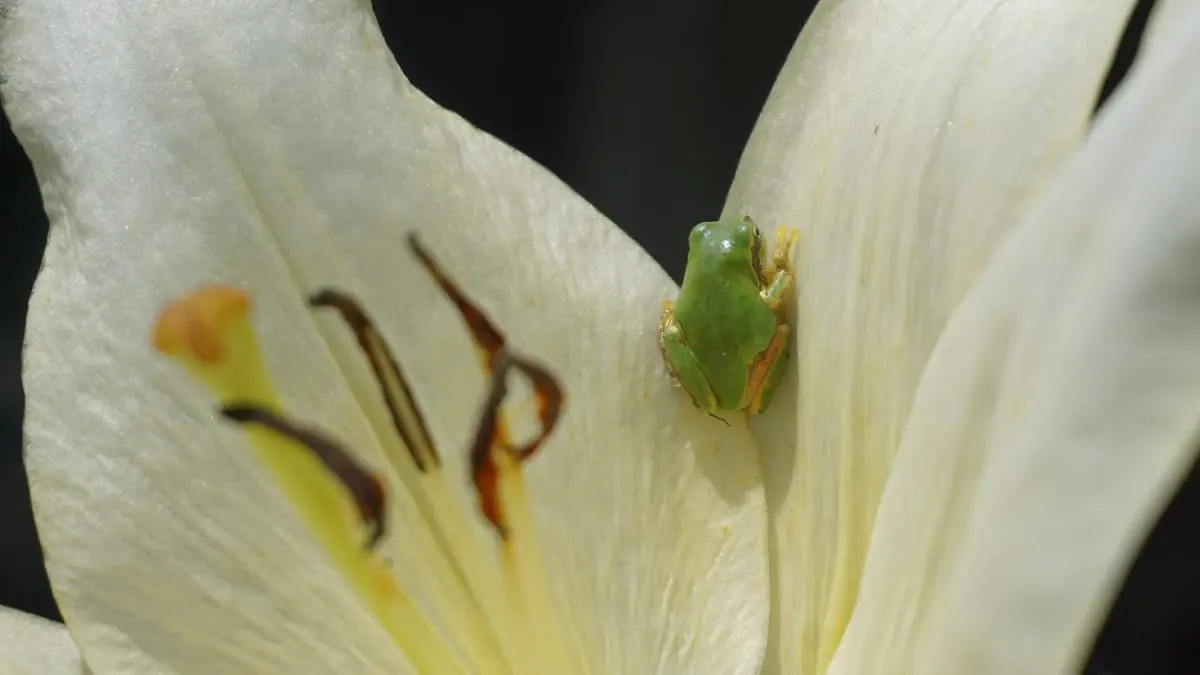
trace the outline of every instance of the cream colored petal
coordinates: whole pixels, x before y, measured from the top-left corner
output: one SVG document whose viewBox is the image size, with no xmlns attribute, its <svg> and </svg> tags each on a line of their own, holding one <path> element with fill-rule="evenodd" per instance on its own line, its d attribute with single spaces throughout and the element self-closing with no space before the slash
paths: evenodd
<svg viewBox="0 0 1200 675">
<path fill-rule="evenodd" d="M 83 661 L 77 648 L 63 625 L 9 608 L 0 606 L 0 671 L 8 675 L 90 675 L 91 672 Z"/>
<path fill-rule="evenodd" d="M 786 64 L 743 157 L 725 210 L 747 210 L 765 230 L 782 223 L 802 230 L 795 261 L 799 287 L 793 318 L 798 330 L 796 371 L 756 430 L 763 443 L 769 510 L 773 518 L 772 558 L 778 611 L 773 624 L 771 666 L 786 672 L 818 673 L 831 656 L 852 610 L 872 522 L 922 369 L 948 318 L 1007 229 L 1023 215 L 1069 151 L 1083 138 L 1091 109 L 1132 2 L 1007 3 L 1000 0 L 925 0 L 917 2 L 830 2 L 819 5 Z"/>
<path fill-rule="evenodd" d="M 268 363 L 290 411 L 333 431 L 379 469 L 399 454 L 361 355 L 341 324 L 302 307 L 303 294 L 328 283 L 348 289 L 365 301 L 408 371 L 454 477 L 467 490 L 461 456 L 483 397 L 483 383 L 462 323 L 403 248 L 403 233 L 417 227 L 448 269 L 510 334 L 515 347 L 540 357 L 561 373 L 569 397 L 562 426 L 531 468 L 530 488 L 552 591 L 566 611 L 560 624 L 575 630 L 593 672 L 754 672 L 762 655 L 768 602 L 764 503 L 757 455 L 748 431 L 727 428 L 697 413 L 663 371 L 654 335 L 660 304 L 676 292 L 668 277 L 633 243 L 545 170 L 430 103 L 403 79 L 363 3 L 341 0 L 134 3 L 111 0 L 27 0 L 10 8 L 0 44 L 6 109 L 35 164 L 52 221 L 51 245 L 31 304 L 25 372 L 33 495 L 54 590 L 85 653 L 104 656 L 97 668 L 114 667 L 119 649 L 141 650 L 130 662 L 169 664 L 180 672 L 405 672 L 397 654 L 340 584 L 233 432 L 211 415 L 212 399 L 146 346 L 150 322 L 163 302 L 203 281 L 233 282 L 251 289 Z M 403 492 L 396 494 L 389 551 L 399 580 L 427 610 L 442 610 L 427 581 L 429 532 Z"/>
<path fill-rule="evenodd" d="M 966 673 L 1006 675 L 1078 673 L 1137 548 L 1193 463 L 1200 410 L 1200 240 L 1200 157 L 1200 81 L 1194 66 L 1200 56 L 1200 11 L 1194 5 L 1163 33 L 1109 103 L 1081 151 L 1072 158 L 1027 219 L 1009 237 L 979 283 L 953 317 L 918 388 L 913 411 L 877 520 L 858 606 L 831 673 Z"/>
</svg>

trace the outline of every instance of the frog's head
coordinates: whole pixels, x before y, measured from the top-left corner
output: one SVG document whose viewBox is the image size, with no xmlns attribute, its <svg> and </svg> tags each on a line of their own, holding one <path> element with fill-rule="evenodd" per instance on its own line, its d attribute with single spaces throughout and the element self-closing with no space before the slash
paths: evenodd
<svg viewBox="0 0 1200 675">
<path fill-rule="evenodd" d="M 765 247 L 762 235 L 751 218 L 742 214 L 731 215 L 716 221 L 699 223 L 693 228 L 689 240 L 690 250 L 718 253 L 723 257 L 744 259 L 748 257 L 758 265 L 762 264 Z"/>
<path fill-rule="evenodd" d="M 710 264 L 744 270 L 747 263 L 753 268 L 755 274 L 761 279 L 765 262 L 765 244 L 763 236 L 752 219 L 747 215 L 741 213 L 724 217 L 718 221 L 698 223 L 693 229 L 689 238 L 689 262 L 698 256 Z"/>
</svg>

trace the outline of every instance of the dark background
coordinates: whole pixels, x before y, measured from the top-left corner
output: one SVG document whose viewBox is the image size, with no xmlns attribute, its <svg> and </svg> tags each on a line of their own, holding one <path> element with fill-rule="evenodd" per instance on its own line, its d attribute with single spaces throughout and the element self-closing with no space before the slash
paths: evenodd
<svg viewBox="0 0 1200 675">
<path fill-rule="evenodd" d="M 509 2 L 376 0 L 376 13 L 399 62 L 413 82 L 434 99 L 544 164 L 635 237 L 678 281 L 682 275 L 689 226 L 719 213 L 742 149 L 774 79 L 815 0 L 513 0 Z M 45 243 L 46 223 L 33 173 L 5 118 L 0 141 L 0 261 L 0 525 L 0 603 L 58 619 L 42 565 L 21 462 L 21 419 L 20 352 L 27 300 Z M 1134 567 L 1099 640 L 1087 672 L 1095 674 L 1200 673 L 1200 550 L 1195 527 L 1200 510 L 1200 479 L 1193 475 L 1162 519 Z M 1143 0 L 1135 11 L 1098 106 L 1120 82 L 1135 54 L 1151 1 Z"/>
</svg>

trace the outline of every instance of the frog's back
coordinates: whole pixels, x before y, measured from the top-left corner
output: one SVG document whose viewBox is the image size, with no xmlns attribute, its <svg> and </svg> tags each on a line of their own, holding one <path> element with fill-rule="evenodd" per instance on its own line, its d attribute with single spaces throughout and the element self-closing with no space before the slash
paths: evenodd
<svg viewBox="0 0 1200 675">
<path fill-rule="evenodd" d="M 733 216 L 714 222 L 697 224 L 689 237 L 689 257 L 680 294 L 675 306 L 675 316 L 692 351 L 705 366 L 709 380 L 730 383 L 744 381 L 753 360 L 767 348 L 775 329 L 776 317 L 761 301 L 758 265 L 760 244 L 754 223 L 740 216 Z M 720 401 L 726 409 L 737 408 L 740 401 Z"/>
</svg>

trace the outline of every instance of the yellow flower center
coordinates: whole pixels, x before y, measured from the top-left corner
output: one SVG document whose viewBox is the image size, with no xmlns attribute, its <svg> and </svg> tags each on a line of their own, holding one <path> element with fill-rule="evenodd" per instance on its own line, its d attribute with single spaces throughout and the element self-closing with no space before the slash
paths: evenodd
<svg viewBox="0 0 1200 675">
<path fill-rule="evenodd" d="M 351 329 L 370 364 L 409 460 L 394 468 L 431 526 L 438 551 L 427 582 L 437 591 L 439 613 L 450 628 L 440 632 L 397 582 L 375 548 L 387 533 L 388 486 L 382 475 L 361 464 L 352 452 L 318 430 L 292 420 L 284 410 L 262 360 L 251 318 L 251 296 L 236 287 L 209 285 L 166 305 L 155 324 L 152 339 L 155 349 L 173 358 L 213 393 L 224 417 L 240 426 L 258 456 L 335 565 L 418 672 L 444 674 L 469 671 L 482 673 L 587 672 L 578 650 L 571 650 L 549 597 L 520 466 L 552 431 L 563 399 L 557 381 L 543 366 L 508 351 L 503 336 L 453 282 L 413 236 L 409 239 L 413 252 L 460 311 L 474 336 L 483 366 L 493 379 L 471 450 L 471 467 L 480 513 L 492 526 L 499 549 L 499 568 L 489 563 L 484 546 L 472 530 L 471 516 L 455 498 L 434 442 L 403 373 L 379 331 L 356 300 L 341 291 L 326 288 L 310 297 L 311 306 L 335 309 Z M 518 446 L 510 441 L 503 407 L 509 373 L 515 369 L 531 381 L 541 430 L 529 443 Z"/>
</svg>

